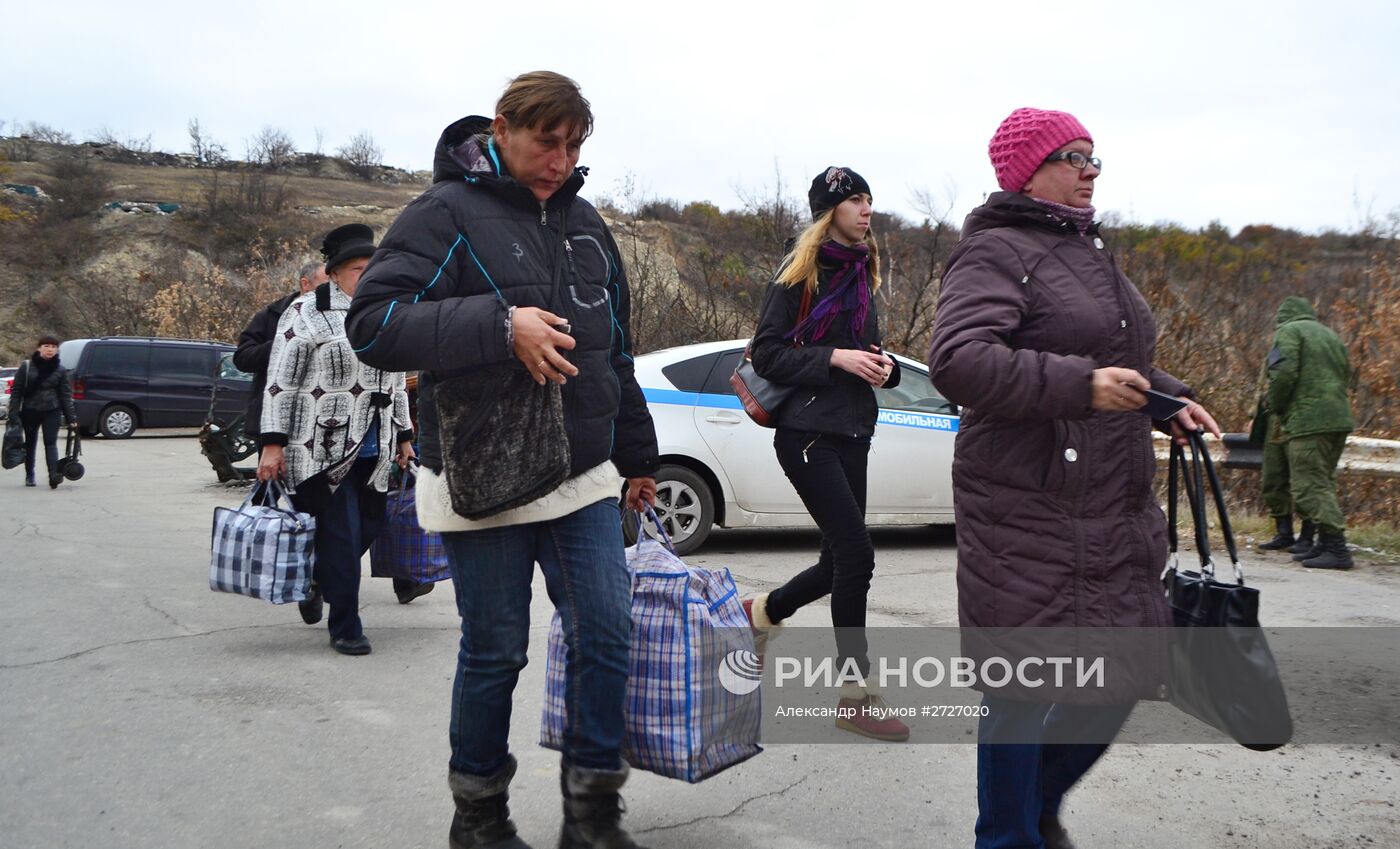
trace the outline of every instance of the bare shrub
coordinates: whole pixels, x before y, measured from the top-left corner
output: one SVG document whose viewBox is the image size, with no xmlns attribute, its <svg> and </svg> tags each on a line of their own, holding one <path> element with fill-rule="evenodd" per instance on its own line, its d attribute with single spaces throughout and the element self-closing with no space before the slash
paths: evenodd
<svg viewBox="0 0 1400 849">
<path fill-rule="evenodd" d="M 291 164 L 295 157 L 295 146 L 290 136 L 285 130 L 266 125 L 257 134 L 246 142 L 246 158 L 249 163 L 273 171 L 282 170 Z"/>
<path fill-rule="evenodd" d="M 26 217 L 22 211 L 13 207 L 10 201 L 10 195 L 0 192 L 0 224 L 21 220 Z M 0 151 L 0 182 L 7 182 L 10 176 L 11 168 L 8 164 L 8 157 Z"/>
<path fill-rule="evenodd" d="M 190 147 L 198 165 L 216 168 L 227 160 L 227 149 L 222 143 L 214 139 L 207 134 L 197 118 L 191 118 L 187 125 L 187 132 L 190 139 Z"/>
<path fill-rule="evenodd" d="M 382 165 L 383 154 L 370 132 L 362 131 L 353 137 L 349 143 L 338 149 L 338 154 L 349 166 L 353 173 L 364 179 L 372 179 L 375 173 Z"/>
<path fill-rule="evenodd" d="M 1396 272 L 1394 253 L 1376 253 L 1353 285 L 1339 292 L 1330 309 L 1331 324 L 1347 344 L 1353 370 L 1353 410 L 1358 432 L 1384 438 L 1400 438 L 1400 337 L 1396 331 L 1400 326 L 1400 276 Z"/>
<path fill-rule="evenodd" d="M 54 198 L 54 203 L 45 206 L 42 218 L 51 221 L 55 220 L 70 221 L 82 217 L 95 215 L 104 203 L 112 199 L 110 183 L 103 168 L 87 158 L 72 156 L 56 160 L 52 166 L 52 177 L 47 190 Z"/>
<path fill-rule="evenodd" d="M 31 121 L 26 125 L 21 126 L 16 135 L 27 137 L 36 141 L 55 144 L 71 145 L 76 143 L 74 136 L 69 132 L 39 122 Z"/>
<path fill-rule="evenodd" d="M 121 136 L 108 126 L 104 125 L 89 134 L 88 141 L 103 145 L 107 145 L 138 153 L 151 153 L 153 149 L 152 134 L 141 137 L 131 135 Z"/>
<path fill-rule="evenodd" d="M 957 200 L 955 188 L 948 186 L 940 198 L 925 190 L 915 191 L 913 203 L 924 219 L 919 225 L 912 225 L 896 216 L 877 214 L 872 218 L 872 228 L 877 235 L 881 249 L 883 285 L 877 294 L 885 349 L 922 361 L 926 358 L 936 312 L 936 305 L 944 266 L 959 237 L 959 231 L 949 218 Z"/>
<path fill-rule="evenodd" d="M 203 179 L 201 204 L 189 218 L 195 226 L 190 234 L 202 247 L 205 254 L 218 264 L 239 268 L 252 260 L 258 250 L 267 250 L 269 245 L 295 237 L 298 232 L 284 178 L 274 178 L 264 173 L 241 171 L 234 173 L 212 170 Z"/>
<path fill-rule="evenodd" d="M 164 273 L 151 272 L 144 282 L 154 289 L 141 317 L 156 334 L 234 342 L 252 314 L 263 305 L 295 289 L 297 269 L 306 257 L 285 240 L 255 248 L 248 264 L 236 269 L 197 264 L 185 259 L 163 269 Z"/>
</svg>

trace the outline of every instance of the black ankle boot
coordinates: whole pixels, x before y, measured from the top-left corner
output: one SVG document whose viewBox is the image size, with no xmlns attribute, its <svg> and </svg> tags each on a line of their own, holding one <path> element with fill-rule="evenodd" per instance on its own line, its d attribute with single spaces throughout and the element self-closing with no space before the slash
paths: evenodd
<svg viewBox="0 0 1400 849">
<path fill-rule="evenodd" d="M 1257 546 L 1260 550 L 1273 551 L 1280 550 L 1291 547 L 1296 541 L 1293 529 L 1292 517 L 1291 516 L 1275 517 L 1276 536 L 1270 540 Z"/>
<path fill-rule="evenodd" d="M 628 775 L 628 768 L 624 762 L 622 769 L 617 771 L 598 770 L 567 766 L 561 770 L 561 788 L 563 796 L 564 821 L 557 849 L 642 849 L 619 824 L 624 808 L 619 792 Z"/>
<path fill-rule="evenodd" d="M 1311 556 L 1312 550 L 1316 547 L 1315 536 L 1316 527 L 1312 520 L 1304 518 L 1296 541 L 1288 550 L 1296 562 L 1306 558 L 1297 555 Z"/>
<path fill-rule="evenodd" d="M 1046 849 L 1076 849 L 1067 832 L 1057 815 L 1051 814 L 1043 814 L 1039 821 L 1039 831 Z"/>
<path fill-rule="evenodd" d="M 515 824 L 510 820 L 507 789 L 517 769 L 517 761 L 512 756 L 494 775 L 480 776 L 454 771 L 449 772 L 449 783 L 454 799 L 456 810 L 449 833 L 449 849 L 531 849 L 518 835 Z"/>
<path fill-rule="evenodd" d="M 1347 546 L 1343 532 L 1331 533 L 1324 532 L 1319 535 L 1319 553 L 1312 558 L 1302 561 L 1302 565 L 1307 568 L 1336 569 L 1343 570 L 1353 568 L 1354 562 Z"/>
<path fill-rule="evenodd" d="M 32 471 L 26 473 L 24 486 L 28 487 L 36 487 L 36 482 L 35 475 Z"/>
</svg>

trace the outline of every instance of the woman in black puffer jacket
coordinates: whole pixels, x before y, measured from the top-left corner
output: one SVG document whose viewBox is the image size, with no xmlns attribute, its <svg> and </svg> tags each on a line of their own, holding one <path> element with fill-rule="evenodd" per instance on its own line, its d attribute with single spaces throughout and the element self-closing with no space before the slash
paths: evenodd
<svg viewBox="0 0 1400 849">
<path fill-rule="evenodd" d="M 878 412 L 873 387 L 896 386 L 900 376 L 896 361 L 882 352 L 874 293 L 880 284 L 876 241 L 870 231 L 871 195 L 867 181 L 848 168 L 830 167 L 814 179 L 808 197 L 814 221 L 798 239 L 765 296 L 751 351 L 754 369 L 762 378 L 798 388 L 778 411 L 774 443 L 778 461 L 823 534 L 819 561 L 774 591 L 743 602 L 760 644 L 770 629 L 805 605 L 829 595 L 842 677 L 852 679 L 841 690 L 842 719 L 837 720 L 838 727 L 878 739 L 900 741 L 908 738 L 908 727 L 895 719 L 876 720 L 862 708 L 880 700 L 867 680 L 870 666 L 865 635 L 866 603 L 874 567 L 874 550 L 865 522 L 867 461 Z"/>
<path fill-rule="evenodd" d="M 9 405 L 9 415 L 13 417 L 18 414 L 23 425 L 25 437 L 25 486 L 36 486 L 35 473 L 39 433 L 42 428 L 50 488 L 56 488 L 63 478 L 57 469 L 59 457 L 57 441 L 60 420 L 65 419 L 69 427 L 77 427 L 77 420 L 68 370 L 61 365 L 58 356 L 59 340 L 50 334 L 39 337 L 35 353 L 21 365 L 15 375 Z"/>
</svg>

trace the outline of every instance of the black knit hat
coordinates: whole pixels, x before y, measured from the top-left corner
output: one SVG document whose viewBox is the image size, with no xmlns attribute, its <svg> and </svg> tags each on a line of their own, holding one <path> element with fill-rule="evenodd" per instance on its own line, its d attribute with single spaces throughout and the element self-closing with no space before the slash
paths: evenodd
<svg viewBox="0 0 1400 849">
<path fill-rule="evenodd" d="M 57 346 L 61 344 L 59 339 L 55 336 L 51 334 L 46 333 L 39 336 L 36 346 L 37 347 L 49 344 Z"/>
<path fill-rule="evenodd" d="M 813 221 L 852 195 L 861 193 L 870 194 L 870 188 L 865 179 L 850 168 L 831 166 L 813 179 L 808 195 Z"/>
<path fill-rule="evenodd" d="M 373 229 L 366 225 L 356 223 L 343 225 L 332 230 L 324 237 L 320 250 L 325 260 L 325 267 L 328 274 L 343 263 L 356 258 L 372 256 L 375 250 Z"/>
</svg>

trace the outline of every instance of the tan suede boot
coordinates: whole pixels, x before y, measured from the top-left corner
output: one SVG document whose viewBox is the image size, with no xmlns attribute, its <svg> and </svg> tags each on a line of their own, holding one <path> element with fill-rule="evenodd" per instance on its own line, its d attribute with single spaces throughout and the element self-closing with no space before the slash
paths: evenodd
<svg viewBox="0 0 1400 849">
<path fill-rule="evenodd" d="M 905 742 L 911 734 L 908 725 L 888 714 L 891 708 L 881 695 L 868 684 L 847 683 L 842 686 L 838 706 L 838 715 L 835 723 L 838 728 L 875 739 L 890 742 Z"/>
</svg>

